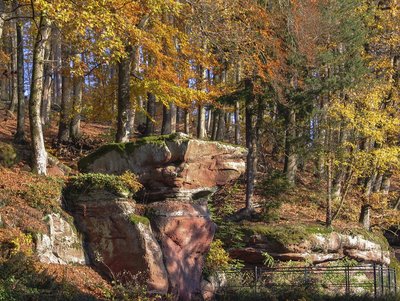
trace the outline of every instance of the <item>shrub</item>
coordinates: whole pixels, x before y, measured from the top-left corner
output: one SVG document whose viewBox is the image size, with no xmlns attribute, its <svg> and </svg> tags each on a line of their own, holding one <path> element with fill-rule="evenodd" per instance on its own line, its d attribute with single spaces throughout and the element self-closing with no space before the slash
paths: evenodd
<svg viewBox="0 0 400 301">
<path fill-rule="evenodd" d="M 71 194 L 78 194 L 98 190 L 103 190 L 108 191 L 122 197 L 128 197 L 133 195 L 141 189 L 142 185 L 138 181 L 137 176 L 131 172 L 127 171 L 121 176 L 102 174 L 97 173 L 81 174 L 77 176 L 71 177 L 65 189 L 65 192 L 67 196 Z"/>
<path fill-rule="evenodd" d="M 9 167 L 15 164 L 17 160 L 17 154 L 15 149 L 12 145 L 2 142 L 0 142 L 0 166 Z"/>
</svg>

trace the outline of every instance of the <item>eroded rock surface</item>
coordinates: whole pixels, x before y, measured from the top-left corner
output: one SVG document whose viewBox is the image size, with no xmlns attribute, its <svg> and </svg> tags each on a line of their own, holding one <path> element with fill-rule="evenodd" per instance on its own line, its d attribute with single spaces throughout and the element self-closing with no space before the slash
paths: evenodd
<svg viewBox="0 0 400 301">
<path fill-rule="evenodd" d="M 168 199 L 190 200 L 202 197 L 205 193 L 213 191 L 216 186 L 223 185 L 230 181 L 239 177 L 245 170 L 245 157 L 247 152 L 244 148 L 213 141 L 206 141 L 190 139 L 186 135 L 178 133 L 173 135 L 145 138 L 133 143 L 106 145 L 79 162 L 79 169 L 84 172 L 115 174 L 121 174 L 128 170 L 138 175 L 145 188 L 145 193 L 143 197 L 147 200 L 156 201 Z"/>
</svg>

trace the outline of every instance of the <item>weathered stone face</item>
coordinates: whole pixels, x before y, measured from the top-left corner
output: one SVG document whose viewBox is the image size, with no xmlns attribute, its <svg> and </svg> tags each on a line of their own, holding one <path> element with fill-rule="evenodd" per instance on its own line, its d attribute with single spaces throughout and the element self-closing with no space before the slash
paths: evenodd
<svg viewBox="0 0 400 301">
<path fill-rule="evenodd" d="M 192 300 L 201 295 L 201 282 L 204 256 L 208 251 L 214 235 L 215 229 L 215 225 L 211 220 L 205 203 L 197 205 L 186 203 L 168 201 L 170 202 L 165 202 L 153 203 L 149 208 L 151 215 L 151 221 L 160 243 L 171 286 L 171 291 L 178 294 L 180 300 Z"/>
<path fill-rule="evenodd" d="M 46 263 L 66 264 L 73 263 L 84 264 L 86 263 L 84 251 L 83 250 L 81 238 L 73 227 L 63 218 L 57 214 L 50 214 L 45 217 L 48 227 L 48 234 L 39 234 L 36 238 L 36 252 L 40 261 Z"/>
<path fill-rule="evenodd" d="M 137 221 L 131 217 L 135 215 L 135 202 L 126 199 L 110 198 L 105 199 L 104 196 L 108 196 L 111 194 L 98 192 L 100 193 L 83 196 L 85 199 L 80 201 L 75 200 L 70 203 L 74 204 L 70 209 L 74 217 L 78 227 L 85 237 L 85 246 L 91 261 L 95 265 L 102 271 L 110 276 L 119 276 L 123 273 L 127 272 L 134 276 L 140 273 L 146 273 L 148 280 L 148 286 L 150 291 L 161 293 L 168 293 L 168 277 L 164 265 L 161 249 L 154 236 L 151 228 L 148 222 L 144 219 Z"/>
<path fill-rule="evenodd" d="M 141 141 L 135 143 L 108 145 L 78 162 L 81 171 L 86 172 L 114 174 L 121 174 L 128 170 L 138 175 L 145 188 L 144 199 L 152 201 L 156 201 L 168 199 L 191 200 L 196 194 L 214 190 L 216 186 L 223 185 L 232 180 L 237 178 L 245 172 L 245 163 L 246 149 L 218 142 L 205 141 L 190 139 L 185 134 L 176 134 L 173 139 L 167 137 L 162 140 L 149 141 L 145 143 Z"/>
</svg>

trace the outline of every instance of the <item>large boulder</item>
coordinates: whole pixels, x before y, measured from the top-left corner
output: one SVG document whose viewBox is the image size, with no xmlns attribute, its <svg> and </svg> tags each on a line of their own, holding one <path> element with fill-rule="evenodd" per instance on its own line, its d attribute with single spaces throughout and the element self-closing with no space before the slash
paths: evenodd
<svg viewBox="0 0 400 301">
<path fill-rule="evenodd" d="M 160 243 L 171 286 L 171 291 L 179 296 L 179 300 L 194 300 L 201 296 L 201 285 L 204 256 L 209 250 L 215 231 L 215 225 L 210 218 L 206 203 L 193 204 L 169 201 L 165 202 L 153 203 L 148 207 L 148 211 L 151 216 L 151 221 Z"/>
<path fill-rule="evenodd" d="M 77 226 L 84 236 L 85 246 L 91 262 L 104 273 L 113 278 L 125 278 L 129 273 L 132 277 L 142 272 L 147 276 L 149 291 L 167 294 L 169 286 L 167 273 L 164 266 L 161 249 L 153 233 L 148 219 L 138 215 L 134 201 L 119 197 L 107 191 L 90 191 L 77 195 L 69 194 L 67 201 L 68 210 L 73 214 Z"/>
<path fill-rule="evenodd" d="M 106 145 L 79 161 L 79 168 L 81 172 L 116 174 L 121 174 L 127 171 L 131 171 L 138 175 L 141 183 L 146 187 L 143 196 L 146 200 L 157 201 L 168 199 L 192 200 L 201 198 L 210 193 L 217 187 L 239 177 L 245 170 L 245 158 L 247 150 L 241 147 L 227 144 L 220 142 L 191 139 L 186 135 L 178 133 L 172 135 L 143 138 L 131 143 Z"/>
</svg>

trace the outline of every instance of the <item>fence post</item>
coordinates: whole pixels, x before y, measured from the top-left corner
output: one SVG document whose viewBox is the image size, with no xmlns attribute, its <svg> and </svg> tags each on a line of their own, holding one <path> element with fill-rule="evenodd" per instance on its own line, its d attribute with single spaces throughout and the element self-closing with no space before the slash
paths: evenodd
<svg viewBox="0 0 400 301">
<path fill-rule="evenodd" d="M 257 266 L 255 266 L 254 273 L 255 277 L 253 278 L 255 279 L 254 288 L 255 293 L 257 293 L 257 289 L 258 275 L 258 270 Z"/>
<path fill-rule="evenodd" d="M 346 295 L 349 295 L 350 293 L 350 273 L 349 266 L 346 266 L 345 269 L 345 283 L 346 291 Z"/>
<path fill-rule="evenodd" d="M 376 267 L 376 263 L 373 263 L 373 268 L 374 284 L 374 299 L 378 298 L 377 297 L 377 278 Z"/>
<path fill-rule="evenodd" d="M 384 271 L 382 263 L 380 266 L 380 280 L 381 284 L 380 282 L 381 286 L 381 296 L 384 296 Z"/>
<path fill-rule="evenodd" d="M 390 267 L 387 268 L 388 278 L 388 291 L 390 295 L 391 292 L 391 271 Z"/>
<path fill-rule="evenodd" d="M 396 296 L 397 294 L 397 280 L 396 269 L 393 269 L 394 277 L 394 292 Z"/>
</svg>

